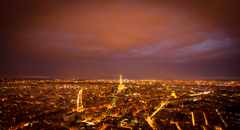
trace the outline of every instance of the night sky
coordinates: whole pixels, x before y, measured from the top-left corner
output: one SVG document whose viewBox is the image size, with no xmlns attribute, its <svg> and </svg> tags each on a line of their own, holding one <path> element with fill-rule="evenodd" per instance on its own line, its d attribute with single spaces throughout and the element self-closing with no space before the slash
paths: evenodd
<svg viewBox="0 0 240 130">
<path fill-rule="evenodd" d="M 240 80 L 240 0 L 195 0 L 157 1 L 148 0 L 144 1 L 126 0 L 117 0 L 101 1 L 97 0 L 75 1 L 67 0 L 69 1 L 58 0 L 54 1 L 42 0 L 37 1 L 33 0 L 1 0 L 0 5 L 0 78 L 41 78 L 96 79 L 118 79 L 121 73 L 123 78 L 134 79 L 177 79 L 190 80 L 194 79 L 219 80 Z"/>
</svg>

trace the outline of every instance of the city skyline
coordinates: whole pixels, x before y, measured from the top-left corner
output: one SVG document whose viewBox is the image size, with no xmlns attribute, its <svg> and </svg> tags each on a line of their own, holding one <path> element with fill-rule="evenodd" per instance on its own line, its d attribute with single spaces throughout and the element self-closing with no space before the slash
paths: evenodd
<svg viewBox="0 0 240 130">
<path fill-rule="evenodd" d="M 30 1 L 26 0 L 21 2 L 1 1 L 0 7 L 1 17 L 0 25 L 1 29 L 0 34 L 0 58 L 1 62 L 0 67 L 0 78 L 21 78 L 46 79 L 118 79 L 118 75 L 122 75 L 128 79 L 157 79 L 202 80 L 240 80 L 240 36 L 239 1 L 169 1 L 128 1 L 124 0 L 114 1 Z"/>
</svg>

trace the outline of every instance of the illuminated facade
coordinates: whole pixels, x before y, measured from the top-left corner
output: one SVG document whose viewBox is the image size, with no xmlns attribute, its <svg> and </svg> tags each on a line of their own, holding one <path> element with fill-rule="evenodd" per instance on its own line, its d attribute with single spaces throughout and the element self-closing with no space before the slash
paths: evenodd
<svg viewBox="0 0 240 130">
<path fill-rule="evenodd" d="M 195 122 L 194 115 L 193 111 L 191 112 L 192 118 L 192 122 L 193 126 L 195 126 Z"/>
<path fill-rule="evenodd" d="M 77 112 L 81 112 L 83 108 L 82 101 L 82 93 L 83 89 L 81 89 L 78 94 L 77 101 Z"/>
</svg>

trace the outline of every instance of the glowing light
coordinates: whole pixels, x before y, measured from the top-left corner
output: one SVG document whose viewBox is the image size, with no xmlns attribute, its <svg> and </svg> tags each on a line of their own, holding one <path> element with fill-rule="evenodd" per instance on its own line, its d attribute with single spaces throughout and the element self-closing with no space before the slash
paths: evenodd
<svg viewBox="0 0 240 130">
<path fill-rule="evenodd" d="M 112 107 L 114 107 L 116 103 L 117 98 L 115 96 L 112 101 L 111 105 L 109 105 L 107 110 L 105 114 L 106 116 L 110 116 L 111 114 Z"/>
<path fill-rule="evenodd" d="M 81 89 L 78 94 L 77 103 L 77 111 L 80 112 L 83 110 L 82 99 L 82 93 L 83 89 Z"/>
<path fill-rule="evenodd" d="M 195 113 L 191 112 L 192 116 L 192 123 L 194 127 L 195 125 L 194 114 Z"/>
<path fill-rule="evenodd" d="M 24 126 L 28 126 L 29 125 L 29 121 L 28 123 L 25 123 Z"/>
<path fill-rule="evenodd" d="M 153 113 L 152 115 L 147 118 L 147 121 L 151 122 L 151 118 L 159 111 L 163 108 L 164 105 L 167 105 L 168 101 L 172 95 L 174 98 L 178 98 L 177 97 L 174 91 L 173 91 L 171 95 L 167 98 L 165 102 L 163 102 L 159 108 L 154 112 Z"/>
<path fill-rule="evenodd" d="M 172 96 L 175 98 L 177 98 L 177 97 L 174 91 L 173 91 L 171 95 Z"/>
<path fill-rule="evenodd" d="M 208 123 L 205 112 L 203 112 L 203 113 L 205 120 L 206 125 L 208 125 Z"/>
<path fill-rule="evenodd" d="M 181 129 L 178 123 L 176 121 L 175 123 L 177 127 L 179 129 L 177 130 L 181 130 Z"/>
<path fill-rule="evenodd" d="M 120 75 L 120 77 L 118 89 L 117 93 L 122 93 L 120 92 L 124 89 L 124 85 L 122 83 L 122 75 Z"/>
<path fill-rule="evenodd" d="M 221 119 L 225 126 L 226 127 L 228 127 L 227 123 L 226 123 L 222 117 L 220 112 L 219 112 L 217 108 L 216 111 Z"/>
</svg>

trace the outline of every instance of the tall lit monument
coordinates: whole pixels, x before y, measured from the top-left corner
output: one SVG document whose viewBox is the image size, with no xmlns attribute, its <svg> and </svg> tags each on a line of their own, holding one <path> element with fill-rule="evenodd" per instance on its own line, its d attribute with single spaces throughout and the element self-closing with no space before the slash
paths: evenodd
<svg viewBox="0 0 240 130">
<path fill-rule="evenodd" d="M 117 93 L 121 93 L 122 89 L 124 89 L 124 85 L 122 83 L 122 75 L 120 75 L 120 77 L 118 89 Z"/>
<path fill-rule="evenodd" d="M 120 77 L 119 84 L 122 85 L 122 75 L 120 75 Z"/>
</svg>

